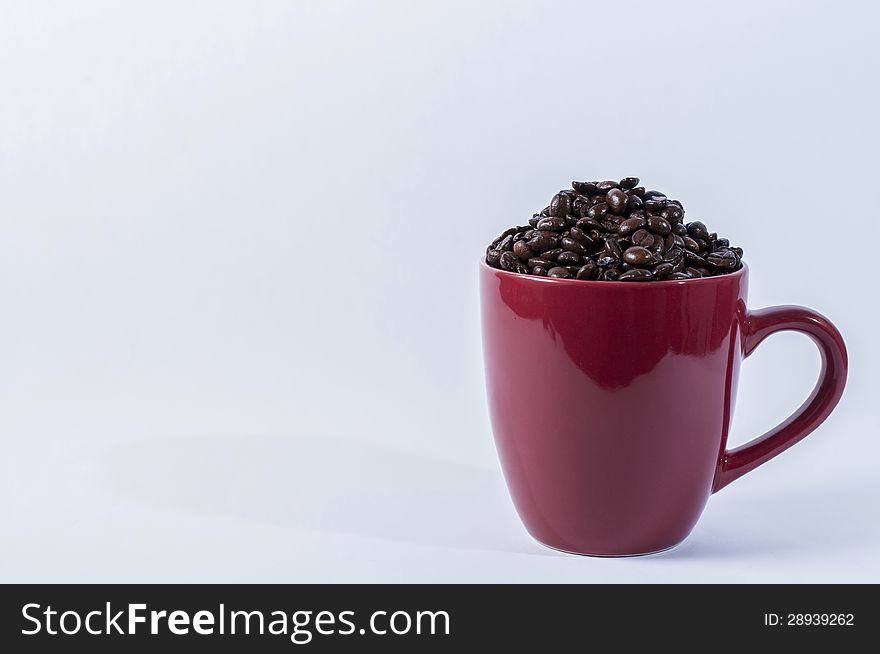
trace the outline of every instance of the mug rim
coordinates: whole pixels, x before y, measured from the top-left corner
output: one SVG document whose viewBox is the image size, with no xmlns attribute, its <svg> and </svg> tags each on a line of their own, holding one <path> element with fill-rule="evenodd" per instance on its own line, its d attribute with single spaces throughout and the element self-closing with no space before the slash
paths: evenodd
<svg viewBox="0 0 880 654">
<path fill-rule="evenodd" d="M 741 268 L 733 272 L 715 276 L 680 280 L 659 280 L 648 282 L 608 281 L 596 280 L 580 280 L 572 278 L 554 278 L 521 273 L 516 273 L 493 267 L 488 265 L 484 256 L 479 260 L 482 268 L 504 275 L 547 284 L 573 284 L 584 286 L 588 285 L 606 287 L 613 285 L 622 286 L 629 288 L 638 287 L 668 287 L 674 285 L 691 285 L 701 283 L 719 283 L 726 279 L 736 279 L 744 276 L 749 268 L 743 260 Z"/>
</svg>

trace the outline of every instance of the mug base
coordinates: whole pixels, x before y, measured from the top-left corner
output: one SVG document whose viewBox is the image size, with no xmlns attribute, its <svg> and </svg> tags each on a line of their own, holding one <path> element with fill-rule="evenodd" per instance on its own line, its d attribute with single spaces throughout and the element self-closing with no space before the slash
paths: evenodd
<svg viewBox="0 0 880 654">
<path fill-rule="evenodd" d="M 572 555 L 596 558 L 627 558 L 647 556 L 663 553 L 673 549 L 681 543 L 677 543 L 655 550 L 640 552 L 613 554 L 604 554 L 600 553 L 584 552 L 568 550 L 550 545 L 539 540 L 534 539 L 541 545 L 549 549 L 559 552 Z"/>
</svg>

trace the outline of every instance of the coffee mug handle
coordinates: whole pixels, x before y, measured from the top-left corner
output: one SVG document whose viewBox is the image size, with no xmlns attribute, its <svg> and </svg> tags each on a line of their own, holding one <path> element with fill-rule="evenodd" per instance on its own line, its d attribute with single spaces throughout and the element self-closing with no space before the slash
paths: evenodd
<svg viewBox="0 0 880 654">
<path fill-rule="evenodd" d="M 819 379 L 811 395 L 797 411 L 784 422 L 757 439 L 735 449 L 723 451 L 718 462 L 712 492 L 716 492 L 738 478 L 769 460 L 808 435 L 825 420 L 840 400 L 845 385 L 847 373 L 847 351 L 841 335 L 831 322 L 820 314 L 804 307 L 794 306 L 778 306 L 747 312 L 743 345 L 744 356 L 748 357 L 763 340 L 773 333 L 789 330 L 801 332 L 810 336 L 820 350 L 822 364 Z"/>
</svg>

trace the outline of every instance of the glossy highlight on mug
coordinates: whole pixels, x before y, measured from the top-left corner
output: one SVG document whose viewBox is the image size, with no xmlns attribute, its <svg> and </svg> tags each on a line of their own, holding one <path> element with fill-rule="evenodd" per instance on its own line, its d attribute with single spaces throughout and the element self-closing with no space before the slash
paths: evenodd
<svg viewBox="0 0 880 654">
<path fill-rule="evenodd" d="M 562 551 L 607 556 L 631 555 L 665 550 L 683 540 L 695 525 L 710 494 L 804 437 L 826 418 L 842 394 L 846 373 L 846 351 L 839 333 L 823 316 L 799 307 L 782 307 L 750 313 L 747 308 L 748 269 L 705 279 L 640 283 L 551 279 L 502 271 L 480 264 L 484 354 L 489 405 L 496 445 L 512 498 L 527 529 L 538 541 Z M 805 332 L 818 343 L 824 361 L 819 384 L 808 402 L 783 425 L 740 449 L 726 450 L 741 360 L 766 336 L 783 328 Z"/>
</svg>

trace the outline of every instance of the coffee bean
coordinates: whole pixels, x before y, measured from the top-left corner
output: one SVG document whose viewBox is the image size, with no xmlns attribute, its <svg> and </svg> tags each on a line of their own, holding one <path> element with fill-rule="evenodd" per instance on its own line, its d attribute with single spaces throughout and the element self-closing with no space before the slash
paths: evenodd
<svg viewBox="0 0 880 654">
<path fill-rule="evenodd" d="M 520 240 L 515 243 L 513 247 L 513 252 L 519 259 L 523 261 L 527 261 L 534 257 L 534 253 L 528 245 L 524 241 Z"/>
<path fill-rule="evenodd" d="M 536 257 L 528 260 L 527 265 L 531 268 L 538 267 L 542 267 L 549 268 L 554 266 L 549 260 L 542 257 Z"/>
<path fill-rule="evenodd" d="M 648 227 L 652 232 L 661 236 L 665 236 L 671 232 L 671 225 L 666 220 L 661 217 L 653 215 L 650 215 L 647 222 Z"/>
<path fill-rule="evenodd" d="M 560 231 L 564 230 L 566 226 L 565 219 L 559 216 L 551 216 L 540 220 L 536 229 L 548 231 Z"/>
<path fill-rule="evenodd" d="M 627 249 L 623 254 L 623 260 L 632 265 L 637 266 L 643 266 L 652 260 L 652 253 L 647 248 L 636 246 L 634 246 Z"/>
<path fill-rule="evenodd" d="M 640 197 L 631 193 L 627 194 L 626 211 L 630 213 L 636 210 L 641 210 L 643 207 L 643 202 Z"/>
<path fill-rule="evenodd" d="M 547 273 L 549 277 L 565 279 L 570 278 L 572 274 L 564 267 L 558 266 L 550 269 Z"/>
<path fill-rule="evenodd" d="M 697 239 L 697 238 L 704 239 L 708 236 L 708 232 L 706 226 L 700 221 L 695 221 L 687 224 L 687 229 L 688 233 L 692 238 Z"/>
<path fill-rule="evenodd" d="M 719 270 L 733 270 L 738 266 L 739 262 L 737 255 L 733 252 L 729 250 L 719 250 L 708 255 L 707 262 Z"/>
<path fill-rule="evenodd" d="M 672 263 L 665 262 L 659 264 L 652 269 L 652 271 L 655 277 L 664 277 L 670 275 L 673 271 L 674 267 Z"/>
<path fill-rule="evenodd" d="M 598 268 L 596 264 L 591 261 L 587 261 L 578 271 L 575 278 L 582 280 L 589 280 L 593 279 L 596 275 Z"/>
<path fill-rule="evenodd" d="M 581 256 L 574 252 L 569 251 L 565 251 L 556 256 L 556 262 L 560 265 L 580 265 L 582 262 Z"/>
<path fill-rule="evenodd" d="M 632 269 L 620 275 L 618 279 L 620 281 L 650 281 L 654 279 L 654 275 L 650 271 L 642 269 Z"/>
<path fill-rule="evenodd" d="M 573 239 L 569 237 L 563 237 L 560 242 L 561 247 L 566 250 L 575 253 L 579 255 L 583 255 L 587 254 L 587 250 L 582 244 Z"/>
<path fill-rule="evenodd" d="M 516 271 L 518 267 L 519 262 L 516 256 L 511 252 L 504 252 L 501 256 L 499 260 L 500 265 L 504 270 L 511 271 Z"/>
<path fill-rule="evenodd" d="M 625 211 L 627 203 L 627 197 L 625 193 L 617 187 L 608 191 L 606 198 L 607 203 L 612 212 L 617 215 L 623 215 Z"/>
<path fill-rule="evenodd" d="M 599 192 L 598 188 L 594 182 L 585 182 L 573 181 L 572 184 L 573 189 L 579 192 L 584 194 L 593 195 Z"/>
<path fill-rule="evenodd" d="M 627 235 L 645 226 L 647 221 L 640 217 L 630 217 L 620 223 L 618 230 L 619 235 Z"/>
<path fill-rule="evenodd" d="M 649 248 L 653 245 L 654 237 L 646 229 L 638 229 L 632 236 L 631 241 L 634 245 Z"/>
<path fill-rule="evenodd" d="M 545 231 L 538 231 L 536 235 L 527 242 L 528 247 L 534 252 L 538 254 L 545 252 L 555 247 L 558 241 L 558 237 L 553 232 Z"/>
<path fill-rule="evenodd" d="M 571 208 L 571 197 L 563 193 L 559 193 L 552 198 L 550 205 L 550 215 L 559 217 L 563 217 L 569 213 Z"/>
<path fill-rule="evenodd" d="M 590 218 L 594 220 L 600 220 L 608 213 L 609 209 L 608 205 L 604 201 L 599 203 L 595 204 L 588 210 L 587 215 Z"/>
<path fill-rule="evenodd" d="M 581 244 L 585 248 L 591 247 L 594 243 L 593 239 L 591 239 L 589 235 L 577 226 L 570 227 L 569 234 L 570 238 Z"/>
<path fill-rule="evenodd" d="M 682 221 L 684 214 L 683 210 L 676 205 L 669 205 L 661 212 L 661 216 L 671 224 L 674 224 Z"/>
<path fill-rule="evenodd" d="M 610 280 L 693 279 L 731 273 L 742 268 L 742 249 L 730 246 L 729 239 L 720 238 L 700 221 L 684 223 L 685 212 L 681 202 L 654 190 L 645 190 L 637 178 L 629 177 L 618 181 L 572 182 L 572 188 L 562 190 L 553 196 L 550 205 L 527 220 L 527 224 L 507 229 L 486 248 L 485 261 L 490 266 L 511 272 L 543 276 L 548 275 L 585 280 Z"/>
</svg>

